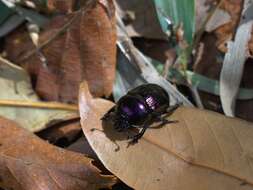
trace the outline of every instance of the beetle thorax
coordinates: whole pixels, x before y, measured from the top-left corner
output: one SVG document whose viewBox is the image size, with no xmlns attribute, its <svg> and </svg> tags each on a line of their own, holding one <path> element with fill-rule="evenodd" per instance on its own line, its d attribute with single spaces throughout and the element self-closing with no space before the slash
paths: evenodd
<svg viewBox="0 0 253 190">
<path fill-rule="evenodd" d="M 155 110 L 157 106 L 157 101 L 153 98 L 155 97 L 149 96 L 148 95 L 145 99 L 146 102 L 150 109 Z"/>
<path fill-rule="evenodd" d="M 134 97 L 127 97 L 121 101 L 118 108 L 118 114 L 122 115 L 122 117 L 123 117 L 129 121 L 129 123 L 134 124 L 141 122 L 147 115 L 149 110 L 146 103 Z"/>
</svg>

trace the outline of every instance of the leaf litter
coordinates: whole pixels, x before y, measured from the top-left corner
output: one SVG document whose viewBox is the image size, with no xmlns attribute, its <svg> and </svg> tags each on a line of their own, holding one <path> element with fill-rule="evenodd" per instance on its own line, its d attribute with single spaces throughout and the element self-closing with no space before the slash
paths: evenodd
<svg viewBox="0 0 253 190">
<path fill-rule="evenodd" d="M 52 19 L 40 36 L 40 43 L 36 48 L 26 37 L 17 32 L 17 36 L 10 34 L 12 43 L 7 50 L 7 55 L 9 59 L 25 68 L 33 80 L 35 91 L 33 90 L 28 74 L 23 70 L 13 65 L 6 69 L 4 64 L 2 80 L 6 80 L 14 97 L 10 100 L 0 99 L 1 109 L 23 110 L 23 114 L 15 114 L 15 118 L 10 112 L 4 116 L 16 121 L 19 125 L 0 117 L 0 188 L 11 189 L 31 189 L 38 188 L 61 189 L 87 189 L 110 188 L 117 182 L 115 175 L 131 187 L 138 189 L 235 189 L 252 189 L 253 183 L 252 176 L 252 124 L 241 120 L 228 118 L 215 113 L 191 108 L 181 107 L 169 117 L 180 122 L 157 129 L 150 128 L 138 144 L 127 148 L 128 141 L 125 134 L 116 132 L 112 128 L 112 123 L 101 123 L 100 118 L 114 103 L 104 99 L 92 97 L 110 96 L 115 76 L 116 52 L 116 36 L 114 10 L 112 0 L 86 1 L 92 5 L 78 11 L 74 10 L 75 2 L 71 1 L 60 3 L 58 1 L 48 0 L 49 11 L 62 13 Z M 127 51 L 132 40 L 128 38 L 118 38 L 120 49 L 128 59 L 126 67 L 133 63 L 139 68 L 141 73 L 133 78 L 129 77 L 128 73 L 118 72 L 124 90 L 130 89 L 137 78 L 141 78 L 145 81 L 155 81 L 150 77 L 155 70 L 143 54 L 132 46 L 131 51 Z M 218 39 L 214 45 L 222 51 L 226 53 L 225 41 L 231 37 L 231 28 L 235 26 L 239 13 L 239 0 L 231 2 L 226 0 L 221 2 L 220 10 L 227 15 L 226 19 L 221 20 L 218 13 L 212 28 Z M 26 123 L 22 121 L 28 119 L 34 110 L 64 113 L 69 112 L 70 116 L 61 115 L 57 118 L 47 118 L 41 123 L 32 125 L 35 120 L 39 118 L 34 117 L 32 121 Z M 33 132 L 41 131 L 40 136 L 57 145 L 63 138 L 72 143 L 67 149 L 81 153 L 84 155 L 61 149 L 51 145 L 25 130 L 20 125 Z M 91 164 L 92 160 L 85 155 L 102 162 L 113 174 L 105 176 Z M 62 103 L 78 103 L 77 99 L 80 81 L 88 81 L 82 84 L 79 95 L 79 104 L 82 129 L 86 137 L 82 137 L 73 143 L 80 135 L 80 124 L 78 120 L 77 106 Z M 156 81 L 169 85 L 168 81 L 157 74 Z M 118 98 L 124 94 L 121 89 L 117 94 Z M 179 91 L 176 98 L 182 98 Z M 39 99 L 48 100 L 57 102 L 47 102 Z M 19 101 L 18 95 L 24 95 Z M 25 42 L 18 43 L 20 38 Z M 114 151 L 118 146 L 120 151 Z M 129 84 L 125 81 L 130 78 Z M 204 15 L 209 10 L 204 10 Z M 10 75 L 4 75 L 10 71 Z M 215 54 L 214 60 L 218 59 Z M 126 28 L 120 26 L 122 30 Z M 74 118 L 75 122 L 71 123 Z"/>
<path fill-rule="evenodd" d="M 75 12 L 54 17 L 44 31 L 40 36 L 40 42 L 38 48 L 46 59 L 46 65 L 42 63 L 35 50 L 29 51 L 29 46 L 26 42 L 23 46 L 27 49 L 20 56 L 16 57 L 16 62 L 20 64 L 28 70 L 29 74 L 36 77 L 36 81 L 35 88 L 37 93 L 43 98 L 50 101 L 55 101 L 77 103 L 79 85 L 82 80 L 87 80 L 94 96 L 108 96 L 112 93 L 112 88 L 115 75 L 116 56 L 116 35 L 114 11 L 109 15 L 104 7 L 106 5 L 99 3 L 94 3 L 94 1 L 88 1 L 93 3 L 90 3 L 85 7 Z M 109 1 L 110 7 L 113 6 L 111 1 Z M 33 50 L 35 45 L 30 44 Z M 22 44 L 20 48 L 22 49 Z"/>
</svg>

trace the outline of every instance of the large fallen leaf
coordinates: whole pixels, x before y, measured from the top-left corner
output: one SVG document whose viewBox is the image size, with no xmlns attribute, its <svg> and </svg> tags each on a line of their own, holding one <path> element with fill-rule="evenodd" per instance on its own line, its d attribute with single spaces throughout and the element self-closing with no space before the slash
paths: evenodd
<svg viewBox="0 0 253 190">
<path fill-rule="evenodd" d="M 27 102 L 25 101 L 35 102 L 39 103 L 40 102 L 38 97 L 33 90 L 31 85 L 29 76 L 23 69 L 12 64 L 6 60 L 0 58 L 0 84 L 1 88 L 0 95 L 0 100 L 12 100 L 14 104 L 16 100 L 17 101 L 22 101 Z M 56 109 L 46 109 L 23 107 L 8 106 L 0 104 L 0 115 L 10 119 L 14 120 L 18 123 L 23 127 L 28 129 L 31 131 L 35 132 L 45 128 L 49 123 L 58 121 L 62 120 L 66 120 L 75 117 L 77 117 L 77 113 L 73 111 L 69 111 Z"/>
<path fill-rule="evenodd" d="M 75 190 L 94 189 L 96 190 L 103 187 L 109 187 L 115 183 L 115 178 L 112 176 L 106 176 L 100 175 L 99 170 L 91 164 L 91 159 L 87 158 L 80 154 L 68 151 L 55 147 L 40 139 L 23 128 L 17 126 L 14 122 L 0 117 L 0 187 L 8 189 L 23 190 L 47 189 L 54 190 Z"/>
<path fill-rule="evenodd" d="M 194 190 L 214 190 L 218 189 L 227 190 L 253 189 L 253 126 L 251 123 L 236 119 L 228 118 L 222 115 L 212 112 L 191 108 L 181 107 L 172 114 L 169 119 L 179 121 L 176 123 L 167 125 L 158 129 L 153 129 L 149 128 L 142 139 L 136 144 L 127 148 L 128 141 L 126 135 L 114 131 L 109 123 L 102 126 L 100 118 L 109 108 L 113 106 L 113 103 L 102 99 L 93 99 L 90 94 L 86 82 L 81 86 L 79 101 L 82 128 L 89 142 L 96 153 L 107 169 L 108 169 L 123 181 L 135 189 L 156 190 L 164 189 L 183 190 L 181 189 Z M 115 142 L 120 146 L 120 150 L 115 152 L 116 147 Z M 92 128 L 96 128 L 100 130 L 93 131 Z"/>
<path fill-rule="evenodd" d="M 96 96 L 111 95 L 115 75 L 116 53 L 116 31 L 113 4 L 111 0 L 106 0 L 108 7 L 103 4 L 93 0 L 86 1 L 88 5 L 77 11 L 67 15 L 62 15 L 54 17 L 44 31 L 40 36 L 39 48 L 47 62 L 43 64 L 37 53 L 36 49 L 33 45 L 24 53 L 16 58 L 15 61 L 25 66 L 31 74 L 37 78 L 36 87 L 36 92 L 46 100 L 77 103 L 79 86 L 82 80 L 87 80 L 90 86 L 92 94 Z"/>
</svg>

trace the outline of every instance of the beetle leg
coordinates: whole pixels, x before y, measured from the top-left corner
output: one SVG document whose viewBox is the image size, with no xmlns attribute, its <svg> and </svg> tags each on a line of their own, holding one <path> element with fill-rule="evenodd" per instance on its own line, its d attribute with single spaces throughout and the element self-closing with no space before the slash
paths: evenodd
<svg viewBox="0 0 253 190">
<path fill-rule="evenodd" d="M 150 128 L 160 128 L 164 126 L 166 124 L 172 123 L 176 123 L 179 121 L 174 120 L 170 120 L 166 119 L 166 115 L 164 116 L 161 115 L 161 113 L 154 112 L 150 115 L 154 118 L 155 121 L 162 122 L 160 123 L 159 124 L 155 126 L 151 126 Z"/>
<path fill-rule="evenodd" d="M 158 121 L 162 123 L 158 126 L 160 126 L 170 123 L 175 123 L 179 121 L 174 121 L 168 120 L 165 118 L 167 116 L 171 114 L 181 105 L 182 105 L 182 103 L 178 103 L 172 106 L 168 106 L 168 109 L 167 107 L 165 117 L 164 116 L 162 116 L 162 114 L 154 112 L 152 113 L 153 117 L 154 118 L 158 120 Z"/>
<path fill-rule="evenodd" d="M 132 137 L 130 137 L 131 139 L 129 143 L 128 142 L 128 146 L 129 146 L 138 142 L 138 140 L 142 137 L 149 126 L 150 125 L 144 125 L 140 132 L 136 135 L 135 135 Z"/>
<path fill-rule="evenodd" d="M 160 116 L 158 117 L 157 118 L 159 122 L 160 120 L 161 124 L 160 123 L 161 127 L 163 125 L 171 123 L 176 123 L 179 121 L 172 120 L 168 120 L 165 118 L 161 116 Z"/>
<path fill-rule="evenodd" d="M 116 107 L 117 106 L 114 106 L 105 114 L 104 115 L 101 119 L 101 120 L 105 120 L 109 119 L 111 113 L 115 111 Z"/>
<path fill-rule="evenodd" d="M 170 106 L 166 109 L 166 113 L 169 114 L 170 114 L 174 111 L 180 106 L 183 104 L 181 103 L 176 103 L 175 105 L 171 106 Z"/>
</svg>

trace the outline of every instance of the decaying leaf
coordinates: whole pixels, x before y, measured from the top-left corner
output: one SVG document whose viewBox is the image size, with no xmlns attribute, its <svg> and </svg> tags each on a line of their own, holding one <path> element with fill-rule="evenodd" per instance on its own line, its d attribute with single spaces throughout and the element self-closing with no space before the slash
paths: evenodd
<svg viewBox="0 0 253 190">
<path fill-rule="evenodd" d="M 30 108 L 26 107 L 4 106 L 0 103 L 0 115 L 10 119 L 14 120 L 21 125 L 21 126 L 34 132 L 44 129 L 48 124 L 53 122 L 66 120 L 78 116 L 76 112 L 72 111 L 60 110 L 48 109 Z M 28 74 L 21 68 L 16 66 L 1 58 L 0 61 L 0 84 L 1 88 L 0 95 L 0 100 L 13 100 L 13 102 L 18 101 L 28 101 L 35 102 L 39 103 L 40 101 L 38 97 L 33 90 L 30 81 Z"/>
<path fill-rule="evenodd" d="M 167 37 L 166 36 L 161 29 L 157 15 L 154 2 L 151 0 L 127 0 L 129 1 L 116 0 L 115 3 L 117 11 L 117 12 L 121 18 L 125 21 L 126 25 L 126 29 L 130 37 L 141 37 L 153 39 L 164 39 Z"/>
<path fill-rule="evenodd" d="M 76 0 L 60 0 L 62 1 L 56 0 L 47 0 L 47 6 L 50 11 L 60 11 L 61 13 L 65 13 L 72 12 L 76 2 Z"/>
<path fill-rule="evenodd" d="M 229 14 L 223 10 L 222 10 L 218 8 L 217 8 L 214 13 L 210 19 L 207 23 L 205 27 L 205 30 L 210 33 L 211 32 L 219 27 L 221 27 L 221 26 L 230 22 L 231 22 L 231 19 Z"/>
<path fill-rule="evenodd" d="M 218 38 L 216 43 L 219 50 L 223 52 L 226 52 L 227 50 L 226 45 L 227 41 L 231 40 L 231 39 L 233 35 L 236 30 L 237 25 L 240 18 L 241 11 L 242 7 L 241 6 L 243 5 L 242 0 L 230 1 L 232 0 L 223 0 L 221 5 L 221 9 L 222 9 L 228 13 L 230 13 L 229 14 L 231 18 L 230 22 L 227 23 L 223 25 L 215 30 L 215 34 L 217 37 Z"/>
<path fill-rule="evenodd" d="M 127 148 L 128 141 L 126 134 L 120 133 L 113 130 L 111 124 L 102 124 L 100 119 L 106 111 L 112 107 L 114 103 L 101 99 L 93 99 L 90 94 L 86 82 L 80 88 L 79 104 L 82 128 L 89 142 L 96 153 L 107 169 L 108 169 L 123 181 L 133 188 L 137 189 L 154 190 L 164 189 L 212 190 L 219 189 L 228 190 L 232 189 L 240 190 L 253 189 L 253 150 L 252 146 L 253 142 L 253 125 L 251 123 L 237 119 L 228 118 L 217 113 L 190 108 L 182 107 L 176 110 L 168 119 L 179 121 L 176 123 L 167 125 L 161 128 L 153 129 L 149 128 L 142 139 L 136 144 Z M 121 148 L 115 152 L 116 143 Z M 97 128 L 97 130 L 90 130 L 93 128 Z"/>
<path fill-rule="evenodd" d="M 66 122 L 57 123 L 57 124 L 46 129 L 41 131 L 42 132 L 37 133 L 37 135 L 45 140 L 46 140 L 52 144 L 62 144 L 62 146 L 61 147 L 65 145 L 64 143 L 67 143 L 75 141 L 80 135 L 81 134 L 81 130 L 80 119 L 78 118 L 74 120 L 70 120 Z"/>
<path fill-rule="evenodd" d="M 24 190 L 46 189 L 55 190 L 77 190 L 92 189 L 96 190 L 103 187 L 109 187 L 115 183 L 115 177 L 111 176 L 106 176 L 100 175 L 99 170 L 91 164 L 91 159 L 87 158 L 80 154 L 68 151 L 55 147 L 40 139 L 26 130 L 18 126 L 12 121 L 0 117 L 0 187 L 7 189 Z"/>
<path fill-rule="evenodd" d="M 115 25 L 114 10 L 111 10 L 113 14 L 109 14 L 103 4 L 93 1 L 94 3 L 78 11 L 67 15 L 63 15 L 54 17 L 44 33 L 41 34 L 39 47 L 41 47 L 43 55 L 47 60 L 43 63 L 32 46 L 31 50 L 20 56 L 16 61 L 26 67 L 31 74 L 37 78 L 36 87 L 36 92 L 42 97 L 48 100 L 66 102 L 77 102 L 79 84 L 83 79 L 87 80 L 91 88 L 92 94 L 96 96 L 111 95 L 115 75 L 116 53 L 116 32 Z M 107 2 L 113 7 L 112 0 Z"/>
</svg>

